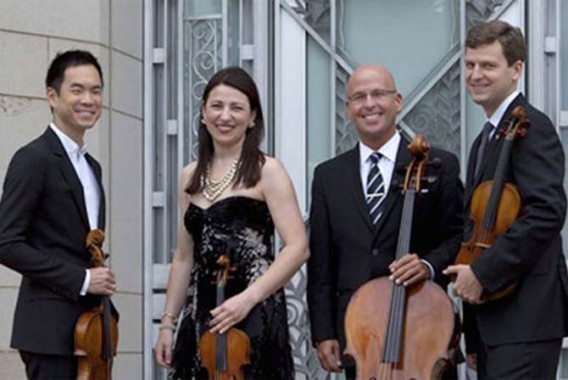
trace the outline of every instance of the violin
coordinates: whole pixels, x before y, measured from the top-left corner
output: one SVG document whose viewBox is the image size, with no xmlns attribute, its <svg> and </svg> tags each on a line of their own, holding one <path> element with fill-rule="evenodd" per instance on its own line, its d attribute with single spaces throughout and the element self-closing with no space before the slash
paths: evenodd
<svg viewBox="0 0 568 380">
<path fill-rule="evenodd" d="M 397 379 L 439 379 L 451 364 L 459 339 L 455 329 L 456 321 L 453 305 L 446 292 L 439 286 L 430 280 L 419 283 L 407 289 L 402 284 L 398 285 L 385 276 L 367 282 L 357 290 L 351 299 L 346 312 L 345 323 L 347 345 L 342 361 L 348 375 L 360 380 Z M 424 184 L 433 178 L 423 178 L 426 167 L 429 163 L 429 145 L 424 137 L 417 136 L 408 147 L 413 159 L 407 169 L 403 187 L 404 199 L 396 258 L 399 259 L 410 251 L 412 219 L 415 201 L 418 195 L 424 191 Z M 355 374 L 350 373 L 355 366 Z"/>
<path fill-rule="evenodd" d="M 116 354 L 118 339 L 118 325 L 116 317 L 112 315 L 109 297 L 103 295 L 99 306 L 82 314 L 76 323 L 74 338 L 75 344 L 74 355 L 78 357 L 78 380 L 112 380 L 112 373 L 113 358 Z M 98 228 L 89 232 L 86 239 L 86 245 L 93 258 L 93 267 L 105 267 L 104 262 L 106 257 L 101 248 L 104 241 L 104 232 Z"/>
<path fill-rule="evenodd" d="M 208 380 L 245 380 L 243 367 L 250 363 L 250 342 L 249 338 L 244 331 L 232 327 L 224 333 L 213 334 L 208 330 L 202 336 L 199 343 L 199 350 L 202 367 L 207 368 Z M 216 305 L 219 306 L 224 302 L 225 298 L 224 290 L 227 282 L 230 263 L 229 258 L 225 255 L 221 255 L 217 261 L 220 268 L 217 272 L 216 287 Z"/>
<path fill-rule="evenodd" d="M 505 181 L 505 175 L 514 140 L 518 137 L 525 137 L 528 121 L 523 107 L 518 106 L 512 112 L 513 117 L 504 133 L 504 138 L 493 180 L 483 182 L 474 190 L 471 200 L 471 218 L 474 224 L 472 235 L 467 242 L 463 242 L 457 257 L 455 263 L 469 265 L 484 253 L 485 249 L 491 247 L 499 236 L 506 232 L 517 218 L 521 208 L 521 198 L 515 185 Z M 483 302 L 502 298 L 511 294 L 516 289 L 516 283 L 511 283 L 493 293 L 484 291 L 481 298 Z"/>
</svg>

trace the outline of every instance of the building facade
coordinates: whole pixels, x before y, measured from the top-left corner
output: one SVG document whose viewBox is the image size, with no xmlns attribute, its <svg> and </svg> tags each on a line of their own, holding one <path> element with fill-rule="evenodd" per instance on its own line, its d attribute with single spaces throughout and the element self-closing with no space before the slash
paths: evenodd
<svg viewBox="0 0 568 380">
<path fill-rule="evenodd" d="M 143 143 L 144 139 L 143 110 L 143 3 L 137 0 L 115 1 L 106 0 L 86 1 L 0 0 L 0 11 L 0 113 L 0 177 L 3 181 L 9 161 L 16 149 L 42 133 L 52 118 L 45 97 L 45 77 L 49 63 L 57 52 L 74 48 L 89 50 L 98 57 L 103 70 L 105 83 L 103 113 L 99 123 L 85 135 L 89 152 L 99 160 L 103 168 L 103 181 L 107 196 L 107 239 L 104 249 L 110 253 L 110 264 L 118 279 L 119 290 L 114 299 L 121 313 L 119 353 L 115 361 L 116 379 L 143 379 L 143 268 L 144 260 L 143 233 Z M 0 369 L 0 379 L 25 379 L 23 367 L 17 353 L 9 348 L 12 320 L 20 279 L 14 272 L 0 266 Z"/>
<path fill-rule="evenodd" d="M 91 153 L 101 161 L 108 198 L 108 249 L 120 289 L 114 300 L 121 311 L 119 352 L 115 362 L 117 379 L 161 379 L 165 374 L 154 365 L 152 354 L 158 320 L 163 308 L 168 269 L 176 239 L 178 173 L 196 154 L 196 130 L 201 92 L 211 74 L 228 65 L 241 65 L 255 77 L 261 94 L 267 129 L 264 150 L 282 160 L 292 177 L 307 225 L 311 177 L 316 164 L 353 147 L 357 136 L 344 111 L 347 78 L 356 66 L 363 63 L 379 63 L 391 68 L 406 102 L 398 121 L 402 132 L 410 137 L 423 133 L 431 144 L 454 152 L 461 160 L 463 174 L 471 144 L 483 124 L 482 111 L 467 98 L 463 75 L 463 41 L 468 27 L 481 20 L 503 19 L 524 29 L 530 52 L 522 86 L 530 101 L 547 113 L 555 124 L 566 148 L 568 139 L 568 26 L 568 3 L 561 0 L 436 0 L 412 1 L 388 0 L 33 0 L 0 0 L 0 65 L 4 74 L 0 78 L 0 176 L 3 180 L 10 157 L 17 148 L 41 132 L 50 120 L 43 83 L 46 67 L 57 51 L 78 47 L 91 50 L 100 58 L 105 74 L 105 109 L 100 123 L 87 135 Z M 298 379 L 324 379 L 310 342 L 305 296 L 306 274 L 302 269 L 286 287 L 291 334 Z M 23 370 L 16 352 L 9 348 L 10 326 L 20 277 L 0 266 L 0 320 L 4 322 L 0 328 L 0 378 L 23 379 Z M 568 345 L 566 341 L 557 378 L 568 378 Z"/>
</svg>

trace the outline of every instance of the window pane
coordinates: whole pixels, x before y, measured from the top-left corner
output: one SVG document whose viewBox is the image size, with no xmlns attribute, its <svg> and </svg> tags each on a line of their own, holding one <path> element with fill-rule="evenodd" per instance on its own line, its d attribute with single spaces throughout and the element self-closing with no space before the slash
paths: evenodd
<svg viewBox="0 0 568 380">
<path fill-rule="evenodd" d="M 565 222 L 564 227 L 562 232 L 563 242 L 564 249 L 563 250 L 566 257 L 568 260 L 568 223 Z M 568 128 L 561 128 L 560 133 L 561 141 L 565 152 L 568 152 Z M 564 188 L 567 189 L 568 187 L 568 176 L 565 175 L 564 180 Z M 565 159 L 565 165 L 568 165 L 568 156 Z"/>
<path fill-rule="evenodd" d="M 222 0 L 184 0 L 184 6 L 185 16 L 190 17 L 219 13 L 222 11 Z"/>
<path fill-rule="evenodd" d="M 359 64 L 366 63 L 379 63 L 391 69 L 396 79 L 399 90 L 408 95 L 450 51 L 459 41 L 458 2 L 453 0 L 423 1 L 362 0 L 354 1 L 343 0 L 338 11 L 339 25 L 344 25 L 339 32 L 339 42 L 353 61 Z"/>
<path fill-rule="evenodd" d="M 330 79 L 330 60 L 327 54 L 314 40 L 309 37 L 307 51 L 307 114 L 307 141 L 308 145 L 307 154 L 308 158 L 307 169 L 308 178 L 306 183 L 311 184 L 313 176 L 313 171 L 316 165 L 322 161 L 330 157 L 331 137 L 330 96 L 331 92 Z M 310 197 L 310 190 L 306 199 Z"/>
<path fill-rule="evenodd" d="M 568 2 L 562 0 L 559 4 L 561 8 L 561 20 L 560 25 L 561 29 L 560 42 L 560 69 L 561 73 L 560 77 L 564 79 L 561 82 L 561 102 L 562 110 L 568 111 L 568 49 L 566 48 L 568 45 Z"/>
</svg>

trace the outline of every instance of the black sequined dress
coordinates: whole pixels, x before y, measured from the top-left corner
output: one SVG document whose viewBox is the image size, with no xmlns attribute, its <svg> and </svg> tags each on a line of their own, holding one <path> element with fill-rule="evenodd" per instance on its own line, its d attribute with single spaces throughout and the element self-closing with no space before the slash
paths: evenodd
<svg viewBox="0 0 568 380">
<path fill-rule="evenodd" d="M 217 259 L 222 253 L 227 253 L 235 270 L 226 285 L 225 293 L 226 299 L 240 292 L 264 273 L 275 258 L 272 249 L 274 227 L 266 202 L 242 196 L 234 196 L 219 200 L 207 209 L 202 209 L 194 204 L 190 205 L 184 216 L 185 226 L 194 239 L 195 246 L 194 261 L 186 305 L 183 312 L 175 345 L 170 379 L 207 379 L 206 372 L 200 367 L 198 352 L 199 337 L 207 330 L 210 317 L 209 311 L 216 306 L 215 273 L 218 268 Z M 254 307 L 246 318 L 236 326 L 249 336 L 251 344 L 251 365 L 245 367 L 246 379 L 265 380 L 286 380 L 294 378 L 293 362 L 290 348 L 285 298 L 282 289 Z"/>
</svg>

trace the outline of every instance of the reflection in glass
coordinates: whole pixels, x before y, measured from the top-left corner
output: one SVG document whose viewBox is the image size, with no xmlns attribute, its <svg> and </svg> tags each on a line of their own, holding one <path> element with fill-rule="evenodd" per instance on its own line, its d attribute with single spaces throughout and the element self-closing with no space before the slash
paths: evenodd
<svg viewBox="0 0 568 380">
<path fill-rule="evenodd" d="M 420 100 L 404 118 L 403 120 L 410 128 L 414 133 L 424 135 L 432 146 L 434 146 L 445 149 L 455 154 L 459 157 L 460 153 L 460 119 L 461 115 L 460 104 L 460 64 L 458 60 L 444 75 Z"/>
<path fill-rule="evenodd" d="M 307 109 L 307 157 L 308 159 L 306 171 L 308 175 L 307 183 L 311 185 L 314 167 L 331 156 L 330 148 L 331 134 L 332 129 L 330 113 L 331 108 L 330 103 L 331 99 L 330 72 L 330 62 L 329 57 L 313 39 L 309 38 L 307 48 Z M 307 199 L 309 199 L 310 189 L 308 189 Z"/>
<path fill-rule="evenodd" d="M 561 236 L 565 237 L 562 239 L 563 245 L 563 251 L 568 261 L 568 239 L 565 238 L 568 236 L 568 223 L 565 222 Z M 568 128 L 561 128 L 560 133 L 561 141 L 565 152 L 568 152 Z M 565 364 L 565 368 L 568 372 L 568 351 L 566 351 L 564 357 L 566 359 L 564 362 Z M 564 176 L 564 189 L 568 189 L 568 176 Z M 565 167 L 568 163 L 568 158 L 565 158 Z"/>
<path fill-rule="evenodd" d="M 352 1 L 338 0 L 337 25 L 341 28 L 338 32 L 338 46 L 346 55 L 347 60 L 358 64 L 375 63 L 383 65 L 390 69 L 396 79 L 400 92 L 407 94 L 419 86 L 422 81 L 459 43 L 459 2 L 452 0 L 420 1 L 364 0 Z"/>
<path fill-rule="evenodd" d="M 560 40 L 560 70 L 561 74 L 560 77 L 564 79 L 561 82 L 561 107 L 563 111 L 568 111 L 568 39 L 568 2 L 564 1 L 558 3 L 561 8 L 561 16 L 560 27 L 561 31 Z"/>
<path fill-rule="evenodd" d="M 356 129 L 348 117 L 345 107 L 345 103 L 347 99 L 347 83 L 350 75 L 340 65 L 336 65 L 336 91 L 335 95 L 336 103 L 335 126 L 336 150 L 336 155 L 347 151 L 353 148 L 358 141 Z"/>
<path fill-rule="evenodd" d="M 186 17 L 191 16 L 201 16 L 208 15 L 216 13 L 221 13 L 222 9 L 222 0 L 198 0 L 200 1 L 192 0 L 184 0 L 184 14 Z"/>
</svg>

